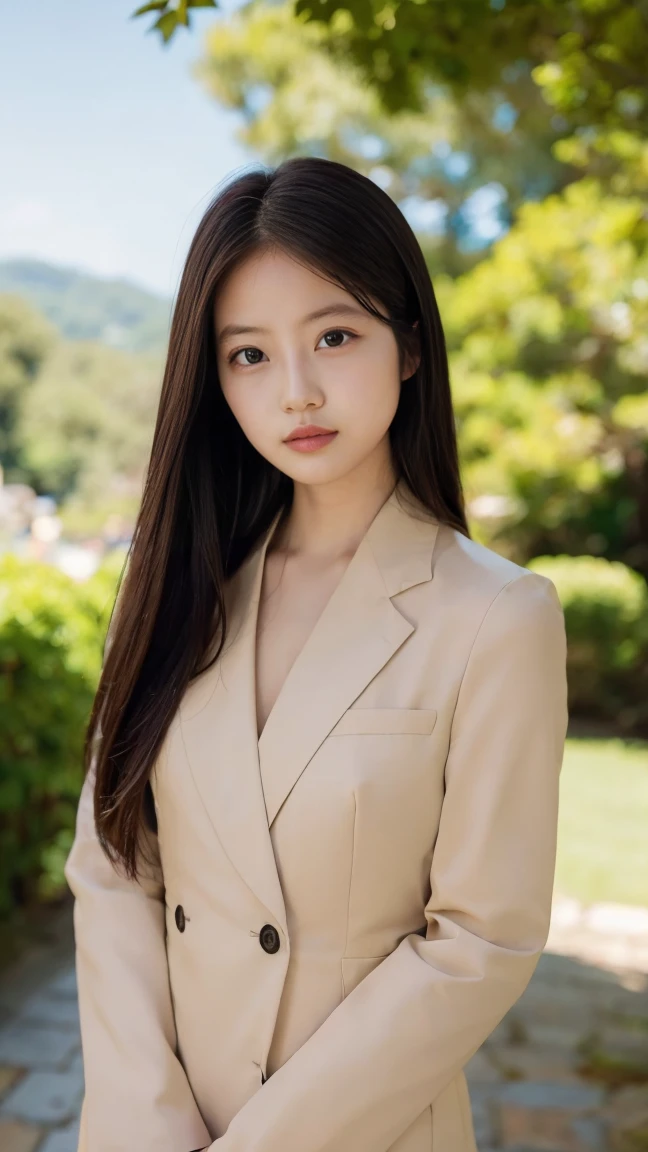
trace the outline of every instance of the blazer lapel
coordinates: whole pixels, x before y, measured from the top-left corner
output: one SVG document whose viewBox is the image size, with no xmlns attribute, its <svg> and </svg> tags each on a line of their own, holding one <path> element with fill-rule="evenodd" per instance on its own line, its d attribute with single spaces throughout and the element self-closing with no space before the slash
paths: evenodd
<svg viewBox="0 0 648 1152">
<path fill-rule="evenodd" d="M 432 577 L 432 553 L 439 522 L 416 519 L 397 502 L 404 489 L 400 484 L 380 508 L 291 669 L 265 725 L 258 744 L 259 760 L 269 826 L 307 765 L 338 720 L 415 629 L 413 624 L 401 613 L 391 597 Z"/>
<path fill-rule="evenodd" d="M 253 893 L 274 915 L 278 923 L 287 931 L 285 907 L 270 835 L 259 768 L 255 690 L 255 658 L 256 624 L 265 553 L 279 516 L 279 512 L 267 532 L 233 578 L 229 596 L 230 612 L 226 642 L 220 657 L 204 675 L 197 697 L 187 696 L 187 705 L 180 705 L 180 720 L 187 759 L 196 785 L 220 843 L 235 868 Z"/>
<path fill-rule="evenodd" d="M 410 512 L 403 508 L 398 497 L 409 497 L 401 482 L 380 508 L 287 676 L 258 741 L 257 736 L 255 686 L 256 627 L 265 555 L 280 514 L 234 577 L 231 615 L 225 649 L 213 667 L 206 672 L 198 690 L 180 708 L 180 721 L 189 766 L 221 845 L 245 882 L 287 932 L 286 913 L 270 832 L 276 815 L 320 744 L 362 691 L 415 629 L 393 601 L 399 593 L 432 577 L 432 555 L 439 524 L 414 503 Z"/>
</svg>

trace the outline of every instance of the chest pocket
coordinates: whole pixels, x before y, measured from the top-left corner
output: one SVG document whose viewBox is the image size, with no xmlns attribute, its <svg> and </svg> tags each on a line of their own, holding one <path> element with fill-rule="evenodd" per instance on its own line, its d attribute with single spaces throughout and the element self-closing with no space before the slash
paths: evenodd
<svg viewBox="0 0 648 1152">
<path fill-rule="evenodd" d="M 434 709 L 380 708 L 367 708 L 355 707 L 347 710 L 329 734 L 330 737 L 349 735 L 387 735 L 394 734 L 417 735 L 430 735 L 434 728 L 438 712 Z"/>
</svg>

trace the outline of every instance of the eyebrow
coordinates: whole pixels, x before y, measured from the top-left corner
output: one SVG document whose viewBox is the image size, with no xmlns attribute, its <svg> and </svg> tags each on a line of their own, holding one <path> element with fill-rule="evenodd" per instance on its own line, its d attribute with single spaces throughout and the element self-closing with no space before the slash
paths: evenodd
<svg viewBox="0 0 648 1152">
<path fill-rule="evenodd" d="M 365 309 L 349 304 L 332 304 L 316 310 L 303 317 L 301 323 L 306 324 L 327 316 L 361 315 L 366 317 L 367 313 Z M 219 344 L 232 337 L 245 334 L 268 334 L 269 330 L 259 327 L 230 324 L 223 327 L 217 338 Z"/>
</svg>

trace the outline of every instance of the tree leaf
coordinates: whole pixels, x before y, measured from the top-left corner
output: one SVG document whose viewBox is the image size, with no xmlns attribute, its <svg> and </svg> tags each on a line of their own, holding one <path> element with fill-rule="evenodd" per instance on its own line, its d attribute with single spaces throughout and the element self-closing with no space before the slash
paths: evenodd
<svg viewBox="0 0 648 1152">
<path fill-rule="evenodd" d="M 152 29 L 159 29 L 165 43 L 170 40 L 177 28 L 178 24 L 178 16 L 176 11 L 170 11 L 164 13 L 154 24 Z"/>
<path fill-rule="evenodd" d="M 132 14 L 131 18 L 146 14 L 152 11 L 163 11 L 168 7 L 169 0 L 151 0 L 151 2 L 145 4 L 139 8 Z"/>
</svg>

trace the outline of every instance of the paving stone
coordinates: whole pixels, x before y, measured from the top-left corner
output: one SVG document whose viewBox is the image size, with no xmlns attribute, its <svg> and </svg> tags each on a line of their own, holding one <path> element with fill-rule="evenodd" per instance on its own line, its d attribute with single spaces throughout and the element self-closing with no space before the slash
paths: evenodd
<svg viewBox="0 0 648 1152">
<path fill-rule="evenodd" d="M 78 1047 L 78 1039 L 75 1034 L 50 1026 L 38 1026 L 24 1023 L 20 1024 L 15 1019 L 0 1031 L 0 1064 L 31 1069 L 55 1068 L 63 1065 L 65 1061 L 69 1060 Z"/>
<path fill-rule="evenodd" d="M 591 929 L 583 928 L 569 934 L 568 938 L 558 941 L 554 939 L 551 948 L 564 954 L 578 956 L 592 964 L 617 970 L 634 969 L 638 972 L 648 973 L 648 945 L 644 944 L 642 938 L 598 934 Z"/>
<path fill-rule="evenodd" d="M 541 977 L 534 976 L 518 1000 L 517 1005 L 538 1000 L 543 1001 L 548 998 L 553 1003 L 559 1003 L 569 1007 L 580 1000 L 587 1003 L 587 986 L 581 981 L 571 984 L 565 973 L 548 971 Z M 573 960 L 568 963 L 573 964 Z"/>
<path fill-rule="evenodd" d="M 628 1048 L 641 1052 L 648 1056 L 648 1030 L 640 1024 L 634 1028 L 632 1017 L 628 1017 L 620 1024 L 605 1026 L 600 1029 L 601 1042 L 611 1048 L 617 1047 Z"/>
<path fill-rule="evenodd" d="M 569 1127 L 561 1123 L 552 1126 L 544 1119 L 542 1125 L 534 1125 L 533 1133 L 528 1137 L 533 1143 L 506 1142 L 501 1147 L 501 1152 L 608 1152 L 604 1132 L 595 1121 L 578 1129 L 577 1125 Z M 633 1150 L 623 1149 L 623 1152 L 636 1152 Z"/>
<path fill-rule="evenodd" d="M 36 1124 L 58 1124 L 74 1120 L 78 1113 L 83 1093 L 83 1085 L 75 1072 L 32 1071 L 3 1099 L 3 1113 Z"/>
<path fill-rule="evenodd" d="M 583 906 L 575 899 L 570 897 L 554 895 L 551 911 L 551 925 L 550 932 L 575 926 L 581 921 L 583 913 Z"/>
<path fill-rule="evenodd" d="M 648 1084 L 606 1091 L 611 1081 L 583 1082 L 576 1072 L 586 1038 L 605 1038 L 605 1052 L 642 1059 L 642 1044 L 648 1045 L 648 909 L 627 909 L 601 904 L 586 908 L 560 893 L 554 893 L 550 936 L 528 987 L 465 1068 L 478 1147 L 483 1152 L 597 1152 L 605 1147 L 605 1134 L 611 1137 L 610 1152 L 648 1151 Z M 0 1098 L 5 1087 L 0 1113 L 0 1147 L 3 1152 L 78 1152 L 78 1115 L 83 1093 L 83 1061 L 79 1030 L 76 975 L 72 959 L 62 968 L 41 971 L 40 984 L 16 1010 L 14 994 L 0 999 Z M 26 1112 L 10 1116 L 7 1109 L 10 1099 Z M 516 1078 L 504 1082 L 499 1069 Z M 627 1145 L 637 1134 L 643 1143 Z"/>
<path fill-rule="evenodd" d="M 493 1065 L 486 1051 L 483 1048 L 478 1051 L 464 1067 L 464 1071 L 468 1084 L 496 1083 L 500 1081 L 501 1077 L 498 1071 Z"/>
<path fill-rule="evenodd" d="M 75 966 L 72 964 L 65 968 L 52 979 L 48 981 L 42 990 L 51 992 L 56 995 L 76 999 L 78 994 Z"/>
<path fill-rule="evenodd" d="M 39 991 L 28 998 L 21 1006 L 17 1020 L 23 1020 L 43 1024 L 49 1024 L 79 1033 L 80 1026 L 78 1004 L 76 999 L 57 995 L 45 989 Z"/>
<path fill-rule="evenodd" d="M 44 1143 L 38 1152 L 77 1152 L 79 1136 L 79 1124 L 78 1120 L 74 1125 L 66 1127 L 62 1129 L 54 1129 L 46 1139 Z"/>
<path fill-rule="evenodd" d="M 600 1082 L 612 1087 L 628 1085 L 634 1082 L 648 1083 L 648 1033 L 616 1028 L 593 1034 L 582 1044 L 581 1065 L 592 1076 Z"/>
<path fill-rule="evenodd" d="M 563 987 L 581 989 L 589 993 L 593 990 L 604 992 L 608 991 L 612 992 L 619 991 L 622 995 L 625 991 L 619 973 L 587 963 L 573 957 L 560 957 L 566 962 L 564 970 L 555 972 L 553 979 L 559 978 Z"/>
<path fill-rule="evenodd" d="M 635 936 L 644 939 L 648 939 L 648 908 L 601 903 L 593 905 L 584 911 L 582 919 L 583 926 L 596 933 L 611 934 L 616 937 L 620 935 Z"/>
<path fill-rule="evenodd" d="M 83 1055 L 80 1043 L 78 1048 L 73 1054 L 71 1059 L 62 1066 L 62 1070 L 73 1072 L 76 1071 L 83 1081 L 84 1076 Z"/>
<path fill-rule="evenodd" d="M 577 1051 L 583 1039 L 591 1033 L 592 1029 L 583 1029 L 576 1027 L 564 1027 L 558 1024 L 534 1022 L 527 1022 L 528 1034 L 528 1043 L 530 1047 L 548 1047 L 561 1048 L 566 1051 Z"/>
<path fill-rule="evenodd" d="M 555 1109 L 536 1111 L 507 1106 L 500 1114 L 500 1138 L 505 1152 L 525 1152 L 541 1152 L 605 1152 L 606 1146 L 605 1128 L 601 1121 L 593 1117 L 580 1117 Z"/>
<path fill-rule="evenodd" d="M 533 1003 L 529 1002 L 518 1006 L 518 1011 L 524 1023 L 527 1027 L 532 1041 L 535 1033 L 536 1026 L 549 1026 L 558 1028 L 564 1031 L 568 1030 L 575 1036 L 586 1034 L 600 1022 L 593 1002 L 586 1008 L 575 1003 L 569 1007 L 559 1003 L 555 1004 L 548 1000 Z"/>
<path fill-rule="evenodd" d="M 608 1121 L 610 1129 L 609 1138 L 611 1152 L 623 1152 L 634 1147 L 639 1150 L 648 1147 L 648 1085 L 625 1088 L 614 1094 L 603 1112 L 604 1118 Z"/>
<path fill-rule="evenodd" d="M 556 1107 L 578 1111 L 585 1111 L 602 1107 L 605 1100 L 605 1093 L 597 1086 L 584 1084 L 576 1085 L 566 1085 L 559 1082 L 546 1081 L 540 1082 L 518 1082 L 504 1084 L 499 1088 L 498 1095 L 499 1101 L 514 1103 L 524 1107 L 539 1109 Z"/>
<path fill-rule="evenodd" d="M 0 1117 L 0 1147 L 3 1152 L 34 1152 L 42 1138 L 43 1134 L 42 1130 L 16 1120 Z"/>
<path fill-rule="evenodd" d="M 559 975 L 562 979 L 568 976 L 575 967 L 578 967 L 578 962 L 571 958 L 558 953 L 553 953 L 549 950 L 545 949 L 540 956 L 533 974 L 531 983 L 551 977 L 552 979 Z"/>
<path fill-rule="evenodd" d="M 607 1007 L 601 1018 L 604 1023 L 643 1032 L 648 1037 L 648 999 L 642 996 L 633 995 L 631 999 L 618 996 L 613 999 Z"/>
<path fill-rule="evenodd" d="M 598 1087 L 586 1085 L 574 1085 L 555 1082 L 535 1082 L 520 1081 L 503 1085 L 499 1092 L 499 1138 L 504 1148 L 525 1147 L 563 1152 L 603 1152 L 605 1145 L 605 1127 L 603 1121 L 593 1113 L 603 1105 L 604 1093 Z"/>
<path fill-rule="evenodd" d="M 483 1145 L 491 1146 L 495 1138 L 495 1128 L 497 1101 L 495 1092 L 492 1085 L 474 1085 L 469 1087 L 469 1091 L 474 1131 L 478 1146 L 481 1150 Z"/>
<path fill-rule="evenodd" d="M 22 1074 L 21 1070 L 13 1067 L 5 1066 L 0 1066 L 0 1098 L 12 1087 Z"/>
<path fill-rule="evenodd" d="M 516 1080 L 520 1079 L 569 1083 L 583 1083 L 577 1071 L 580 1058 L 574 1049 L 567 1047 L 532 1044 L 527 1046 L 502 1046 L 492 1049 L 492 1063 L 499 1072 L 501 1078 L 508 1080 Z"/>
<path fill-rule="evenodd" d="M 501 1044 L 508 1044 L 523 1045 L 528 1043 L 530 1035 L 529 1028 L 525 1021 L 519 1016 L 515 1010 L 511 1009 L 490 1034 L 485 1041 L 483 1046 L 489 1050 L 493 1046 Z"/>
</svg>

